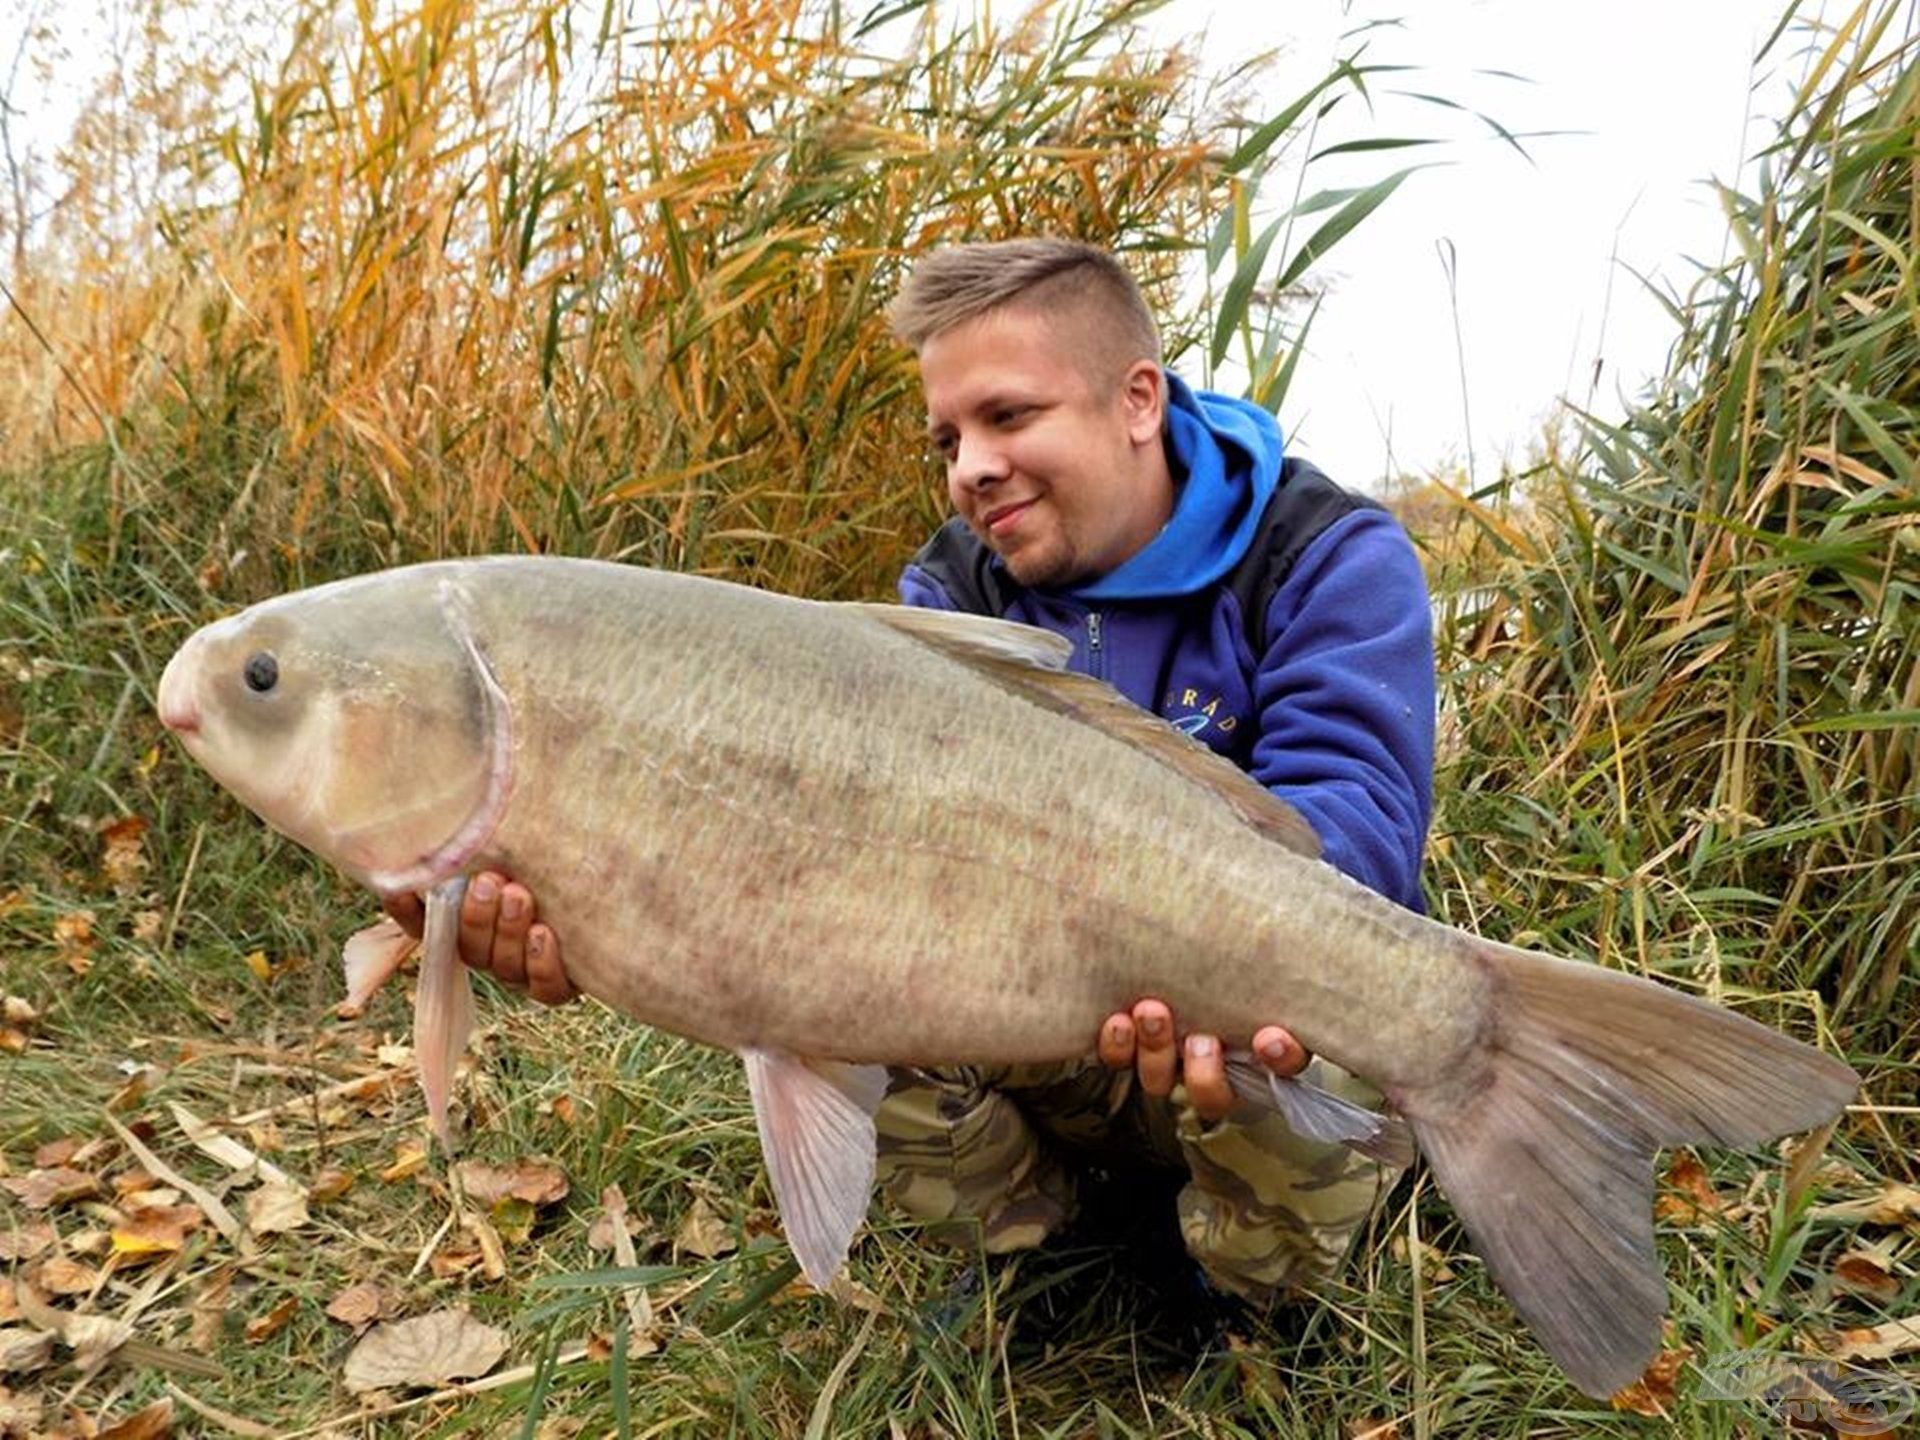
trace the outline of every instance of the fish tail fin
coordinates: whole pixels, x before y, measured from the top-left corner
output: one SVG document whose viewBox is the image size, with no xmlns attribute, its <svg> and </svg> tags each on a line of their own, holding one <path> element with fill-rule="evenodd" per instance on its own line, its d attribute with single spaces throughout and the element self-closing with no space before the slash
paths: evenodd
<svg viewBox="0 0 1920 1440">
<path fill-rule="evenodd" d="M 1844 1063 L 1731 1011 L 1638 977 L 1474 940 L 1471 955 L 1491 979 L 1487 1030 L 1471 1059 L 1437 1084 L 1395 1095 L 1435 1175 L 1492 1275 L 1545 1348 L 1583 1391 L 1604 1397 L 1639 1378 L 1658 1347 L 1667 1289 L 1655 1252 L 1652 1210 L 1655 1150 L 1683 1142 L 1744 1146 L 1832 1121 L 1860 1082 Z"/>
</svg>

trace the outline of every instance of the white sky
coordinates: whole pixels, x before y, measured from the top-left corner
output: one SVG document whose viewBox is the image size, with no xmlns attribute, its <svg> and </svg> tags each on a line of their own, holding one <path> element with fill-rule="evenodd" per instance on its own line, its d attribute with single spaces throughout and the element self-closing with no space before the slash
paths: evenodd
<svg viewBox="0 0 1920 1440">
<path fill-rule="evenodd" d="M 1451 163 L 1410 177 L 1390 200 L 1328 255 L 1321 275 L 1337 281 L 1316 322 L 1281 415 L 1291 445 L 1347 485 L 1370 489 L 1389 471 L 1418 474 L 1468 455 L 1452 309 L 1437 244 L 1450 239 L 1457 254 L 1459 320 L 1478 477 L 1493 478 L 1503 453 L 1520 463 L 1562 394 L 1609 417 L 1624 413 L 1620 398 L 1662 374 L 1675 325 L 1625 265 L 1684 292 L 1695 273 L 1687 259 L 1720 260 L 1727 226 L 1707 177 L 1736 181 L 1744 158 L 1770 141 L 1792 88 L 1805 74 L 1807 34 L 1795 24 L 1756 73 L 1750 61 L 1785 10 L 1785 0 L 1611 0 L 1605 4 L 1545 3 L 1541 0 L 1225 0 L 1176 0 L 1153 24 L 1167 38 L 1205 31 L 1202 58 L 1214 70 L 1266 49 L 1284 46 L 1272 88 L 1275 111 L 1328 69 L 1342 30 L 1404 14 L 1403 28 L 1376 30 L 1368 60 L 1420 64 L 1421 71 L 1375 83 L 1442 94 L 1490 114 L 1512 131 L 1582 131 L 1525 141 L 1533 166 L 1469 117 L 1381 98 L 1372 134 L 1461 136 L 1446 147 L 1358 156 L 1346 179 L 1310 180 L 1308 189 L 1378 177 L 1424 157 Z M 1491 69 L 1525 76 L 1531 84 L 1474 73 Z M 1819 15 L 1822 0 L 1803 0 L 1802 15 Z"/>
</svg>

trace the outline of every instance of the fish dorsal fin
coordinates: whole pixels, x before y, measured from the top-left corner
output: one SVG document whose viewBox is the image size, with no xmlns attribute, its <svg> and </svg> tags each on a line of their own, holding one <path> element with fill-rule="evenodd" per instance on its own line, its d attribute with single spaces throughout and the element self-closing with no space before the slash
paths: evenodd
<svg viewBox="0 0 1920 1440">
<path fill-rule="evenodd" d="M 865 614 L 896 630 L 965 661 L 994 660 L 1032 667 L 1047 672 L 1064 672 L 1073 652 L 1072 642 L 1054 633 L 1034 626 L 981 615 L 894 604 L 876 604 L 853 602 L 836 607 Z"/>
<path fill-rule="evenodd" d="M 1064 668 L 1072 652 L 1071 642 L 1046 630 L 992 618 L 899 605 L 863 604 L 848 606 L 949 655 L 1033 703 L 1097 729 L 1147 755 L 1216 795 L 1252 828 L 1294 853 L 1318 860 L 1322 846 L 1309 821 L 1211 748 L 1131 702 L 1106 683 Z"/>
</svg>

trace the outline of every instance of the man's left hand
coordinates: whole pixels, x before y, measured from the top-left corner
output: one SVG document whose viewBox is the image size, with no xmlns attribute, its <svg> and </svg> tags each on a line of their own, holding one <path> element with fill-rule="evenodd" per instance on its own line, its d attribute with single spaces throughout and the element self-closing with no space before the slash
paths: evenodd
<svg viewBox="0 0 1920 1440">
<path fill-rule="evenodd" d="M 1193 1033 L 1178 1041 L 1172 1013 L 1162 1001 L 1143 998 L 1128 1012 L 1116 1012 L 1101 1028 L 1097 1045 L 1098 1057 L 1111 1068 L 1135 1067 L 1143 1090 L 1153 1096 L 1168 1096 L 1177 1081 L 1184 1084 L 1192 1108 L 1204 1119 L 1217 1120 L 1230 1113 L 1236 1101 L 1226 1076 L 1223 1047 L 1216 1036 Z M 1298 1040 L 1282 1027 L 1268 1025 L 1254 1033 L 1251 1049 L 1257 1060 L 1278 1075 L 1291 1076 L 1304 1069 L 1311 1057 Z"/>
</svg>

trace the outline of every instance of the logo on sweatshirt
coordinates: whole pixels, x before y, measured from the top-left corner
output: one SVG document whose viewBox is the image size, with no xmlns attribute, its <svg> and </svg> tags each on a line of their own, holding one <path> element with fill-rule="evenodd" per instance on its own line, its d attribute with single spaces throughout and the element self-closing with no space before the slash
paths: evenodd
<svg viewBox="0 0 1920 1440">
<path fill-rule="evenodd" d="M 1223 737 L 1232 734 L 1240 718 L 1230 709 L 1225 709 L 1222 697 L 1214 695 L 1202 700 L 1203 692 L 1195 688 L 1184 688 L 1169 692 L 1164 708 L 1165 718 L 1176 728 L 1197 739 L 1205 739 L 1210 729 Z"/>
</svg>

